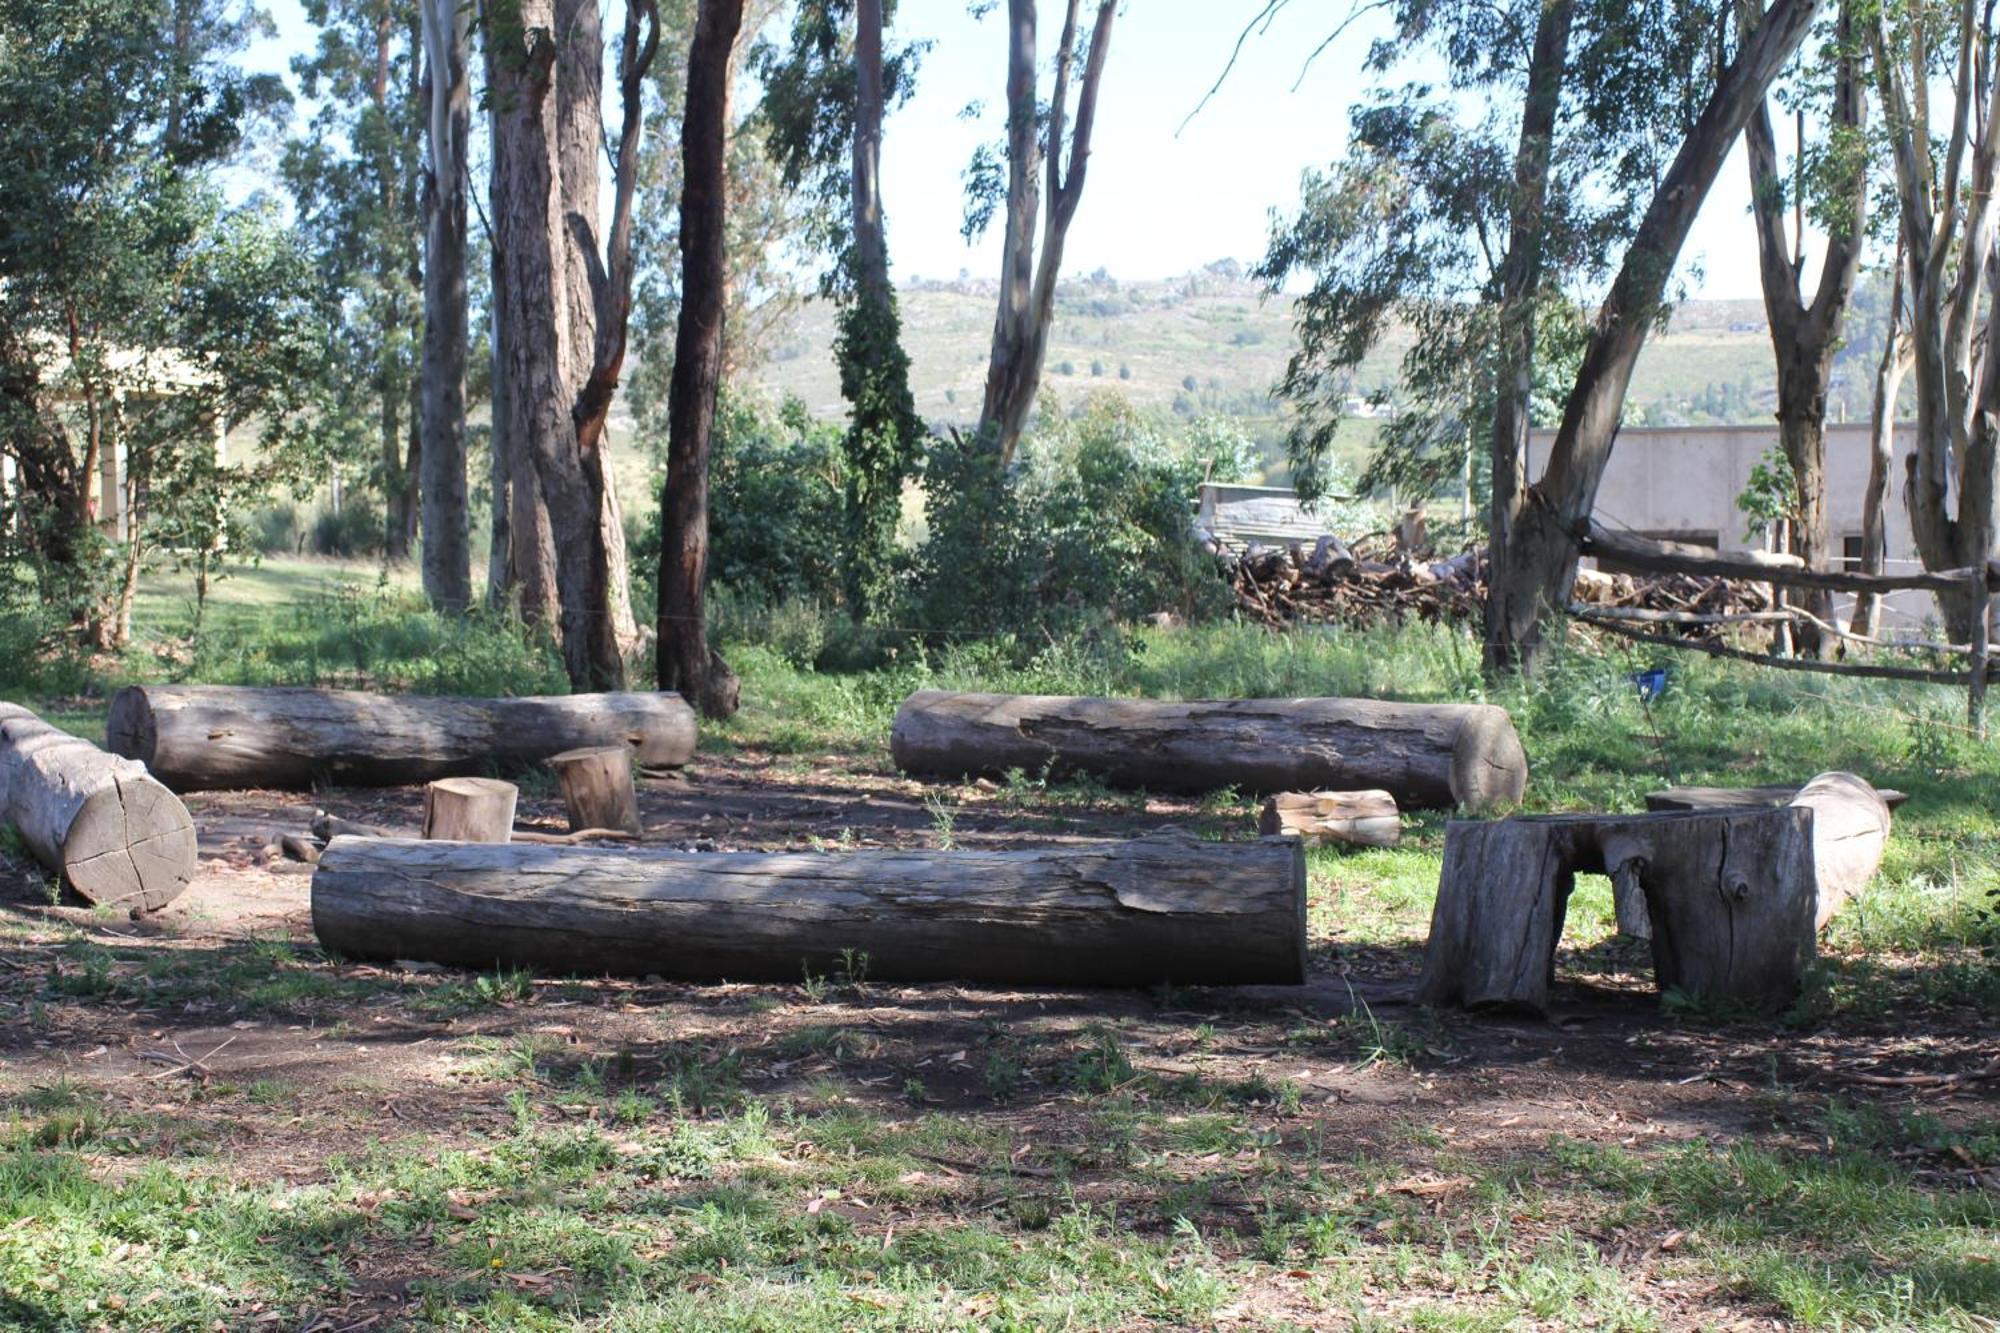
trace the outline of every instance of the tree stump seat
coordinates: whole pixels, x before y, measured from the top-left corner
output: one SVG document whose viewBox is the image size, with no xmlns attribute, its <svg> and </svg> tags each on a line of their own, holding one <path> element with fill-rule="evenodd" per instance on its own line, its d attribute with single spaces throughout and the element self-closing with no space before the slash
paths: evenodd
<svg viewBox="0 0 2000 1333">
<path fill-rule="evenodd" d="M 1843 903 L 1864 887 L 1880 866 L 1891 822 L 1889 805 L 1870 783 L 1848 772 L 1828 772 L 1770 798 L 1708 788 L 1728 795 L 1693 808 L 1635 814 L 1519 816 L 1492 822 L 1454 822 L 1450 826 L 1419 997 L 1426 1002 L 1546 1010 L 1556 948 L 1576 873 L 1598 873 L 1610 877 L 1620 932 L 1652 942 L 1657 985 L 1701 999 L 1766 1008 L 1790 1002 L 1815 951 L 1816 937 Z"/>
</svg>

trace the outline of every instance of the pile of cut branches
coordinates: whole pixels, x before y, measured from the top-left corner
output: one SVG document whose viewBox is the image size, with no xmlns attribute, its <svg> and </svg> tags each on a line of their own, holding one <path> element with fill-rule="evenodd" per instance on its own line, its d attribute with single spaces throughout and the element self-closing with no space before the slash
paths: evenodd
<svg viewBox="0 0 2000 1333">
<path fill-rule="evenodd" d="M 1485 549 L 1469 550 L 1445 560 L 1414 557 L 1358 542 L 1351 546 L 1334 537 L 1322 537 L 1316 545 L 1275 548 L 1253 544 L 1239 556 L 1225 557 L 1225 573 L 1238 605 L 1245 614 L 1271 628 L 1320 623 L 1362 626 L 1420 621 L 1477 622 L 1483 615 L 1489 567 Z M 1639 576 L 1584 570 L 1578 572 L 1571 601 L 1609 618 L 1642 620 L 1648 628 L 1698 638 L 1718 637 L 1734 617 L 1755 615 L 1772 609 L 1766 585 L 1682 575 Z"/>
</svg>

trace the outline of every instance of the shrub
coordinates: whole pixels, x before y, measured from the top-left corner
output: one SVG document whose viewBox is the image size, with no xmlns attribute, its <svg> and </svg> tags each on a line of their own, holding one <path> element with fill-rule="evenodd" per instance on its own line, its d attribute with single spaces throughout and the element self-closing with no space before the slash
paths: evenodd
<svg viewBox="0 0 2000 1333">
<path fill-rule="evenodd" d="M 1010 636 L 1029 653 L 1068 633 L 1092 634 L 1148 613 L 1169 609 L 1191 618 L 1214 612 L 1227 602 L 1215 563 L 1191 542 L 1189 524 L 1195 490 L 1205 475 L 1219 480 L 1239 476 L 1252 451 L 1249 441 L 1211 420 L 1170 439 L 1155 420 L 1113 394 L 1090 397 L 1074 418 L 1045 410 L 1012 471 L 1002 476 L 995 453 L 975 441 L 954 438 L 934 446 L 926 477 L 928 537 L 917 554 L 903 620 L 943 637 Z"/>
<path fill-rule="evenodd" d="M 769 607 L 789 600 L 831 605 L 840 602 L 842 586 L 841 545 L 845 528 L 840 425 L 814 421 L 802 402 L 791 398 L 776 410 L 754 399 L 725 395 L 718 404 L 710 467 L 709 526 L 710 583 L 725 586 L 740 602 Z M 636 605 L 655 606 L 660 539 L 659 514 L 655 510 L 631 552 Z"/>
</svg>

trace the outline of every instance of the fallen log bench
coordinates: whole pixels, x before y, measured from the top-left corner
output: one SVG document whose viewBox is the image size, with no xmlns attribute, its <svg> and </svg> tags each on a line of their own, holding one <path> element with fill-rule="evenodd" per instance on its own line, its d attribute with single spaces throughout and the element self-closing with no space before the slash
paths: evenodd
<svg viewBox="0 0 2000 1333">
<path fill-rule="evenodd" d="M 490 699 L 441 696 L 399 696 L 308 688 L 144 685 L 122 689 L 113 701 L 107 725 L 109 749 L 144 762 L 158 779 L 177 791 L 223 788 L 306 789 L 324 783 L 372 786 L 416 784 L 447 777 L 516 773 L 538 768 L 553 756 L 585 746 L 624 745 L 641 766 L 672 767 L 687 764 L 696 748 L 696 725 L 692 709 L 675 693 L 614 693 Z"/>
<path fill-rule="evenodd" d="M 1767 1008 L 1790 1003 L 1815 952 L 1818 887 L 1815 870 L 1812 807 L 1792 805 L 1762 809 L 1617 815 L 1518 816 L 1489 822 L 1459 821 L 1448 825 L 1445 854 L 1418 995 L 1423 1003 L 1547 1011 L 1555 957 L 1575 874 L 1609 875 L 1616 894 L 1642 896 L 1649 919 L 1656 983 L 1699 1000 Z"/>
<path fill-rule="evenodd" d="M 321 855 L 311 882 L 312 919 L 322 946 L 355 958 L 410 958 L 482 969 L 509 966 L 580 975 L 652 975 L 681 980 L 795 981 L 844 966 L 843 952 L 864 955 L 870 979 L 1104 986 L 1301 983 L 1306 965 L 1304 850 L 1293 840 L 1220 843 L 1165 833 L 1120 843 L 1026 851 L 683 853 L 652 849 L 456 843 L 337 837 Z"/>
<path fill-rule="evenodd" d="M 1003 774 L 1011 769 L 1090 774 L 1115 785 L 1173 792 L 1201 792 L 1232 787 L 1255 793 L 1382 788 L 1406 808 L 1460 808 L 1472 813 L 1519 802 L 1525 790 L 1528 763 L 1506 710 L 1491 705 L 1398 703 L 1361 699 L 1315 698 L 1170 702 L 1152 700 L 969 693 L 930 690 L 914 693 L 901 705 L 892 727 L 891 752 L 900 769 L 911 774 L 944 777 Z"/>
<path fill-rule="evenodd" d="M 1265 836 L 1298 836 L 1308 846 L 1334 842 L 1367 847 L 1394 847 L 1400 844 L 1401 822 L 1398 807 L 1390 793 L 1378 789 L 1353 792 L 1284 792 L 1267 798 L 1259 815 L 1259 832 Z"/>
<path fill-rule="evenodd" d="M 0 704 L 0 821 L 15 829 L 33 856 L 84 899 L 96 905 L 144 911 L 158 910 L 181 894 L 193 878 L 197 857 L 196 833 L 184 804 L 137 762 L 115 756 L 49 724 L 19 704 Z"/>
<path fill-rule="evenodd" d="M 1743 788 L 1674 788 L 1647 795 L 1648 810 L 1753 810 L 1795 805 L 1813 810 L 1812 836 L 1816 886 L 1815 931 L 1823 931 L 1843 904 L 1861 891 L 1879 870 L 1891 828 L 1893 808 L 1908 799 L 1902 792 L 1879 790 L 1855 774 L 1833 771 L 1819 774 L 1804 785 Z M 1635 938 L 1650 939 L 1650 925 L 1643 897 L 1621 883 L 1613 887 L 1619 932 Z"/>
</svg>

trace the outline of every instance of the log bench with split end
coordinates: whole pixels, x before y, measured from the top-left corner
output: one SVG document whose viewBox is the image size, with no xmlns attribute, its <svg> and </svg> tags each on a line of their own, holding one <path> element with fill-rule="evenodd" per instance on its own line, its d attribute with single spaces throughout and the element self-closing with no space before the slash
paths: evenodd
<svg viewBox="0 0 2000 1333">
<path fill-rule="evenodd" d="M 114 756 L 45 722 L 26 708 L 0 703 L 0 821 L 15 829 L 38 861 L 90 903 L 139 911 L 158 910 L 179 895 L 193 879 L 197 855 L 196 833 L 185 805 L 138 763 Z"/>
<path fill-rule="evenodd" d="M 1856 774 L 1834 771 L 1819 774 L 1804 785 L 1739 788 L 1684 787 L 1648 794 L 1648 810 L 1750 810 L 1794 806 L 1811 809 L 1816 892 L 1815 929 L 1822 932 L 1839 909 L 1867 885 L 1881 865 L 1892 823 L 1892 810 L 1907 799 L 1902 792 L 1878 789 Z M 1614 882 L 1614 900 L 1620 932 L 1634 938 L 1650 939 L 1651 929 L 1644 897 L 1628 879 Z"/>
<path fill-rule="evenodd" d="M 1305 854 L 1295 839 L 1219 843 L 1168 833 L 1123 842 L 1022 851 L 687 853 L 648 849 L 442 842 L 336 837 L 321 857 L 312 879 L 312 922 L 322 946 L 353 957 L 417 959 L 482 969 L 517 966 L 577 975 L 652 975 L 681 980 L 797 981 L 802 971 L 831 973 L 847 951 L 866 955 L 869 977 L 887 981 L 957 981 L 1074 986 L 1143 986 L 1157 984 L 1298 984 L 1305 978 Z"/>
<path fill-rule="evenodd" d="M 1179 702 L 1148 700 L 919 691 L 904 702 L 894 720 L 890 749 L 899 768 L 913 774 L 945 777 L 1026 772 L 1087 773 L 1118 786 L 1177 792 L 1202 792 L 1230 788 L 1256 793 L 1383 788 L 1407 808 L 1451 808 L 1474 812 L 1517 803 L 1525 792 L 1528 763 L 1506 710 L 1490 705 L 1401 703 L 1362 699 L 1313 698 Z"/>
<path fill-rule="evenodd" d="M 1698 1000 L 1765 1009 L 1793 1001 L 1815 949 L 1817 892 L 1811 807 L 1791 805 L 1764 809 L 1619 815 L 1520 816 L 1488 822 L 1458 821 L 1448 826 L 1445 854 L 1418 996 L 1424 1003 L 1548 1011 L 1555 953 L 1576 873 L 1609 875 L 1616 893 L 1641 895 L 1649 915 L 1656 984 Z"/>
<path fill-rule="evenodd" d="M 529 771 L 561 753 L 587 746 L 623 745 L 641 767 L 678 767 L 690 761 L 696 745 L 696 719 L 677 693 L 615 693 L 493 699 L 434 696 L 399 696 L 303 688 L 144 685 L 125 688 L 114 698 L 107 726 L 109 746 L 116 753 L 143 761 L 157 778 L 176 790 L 272 788 L 304 789 L 323 783 L 354 785 L 407 785 L 440 778 Z"/>
</svg>

